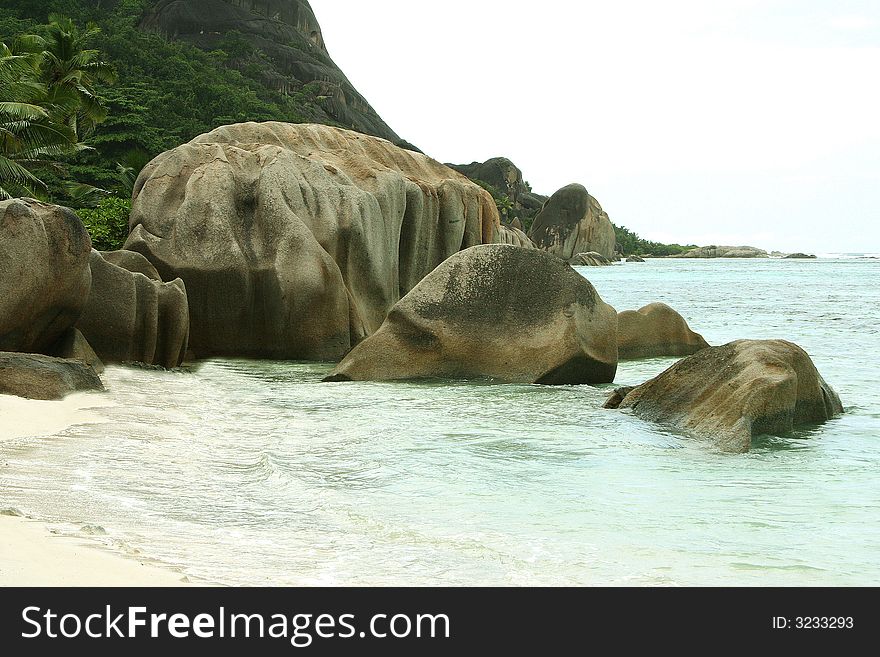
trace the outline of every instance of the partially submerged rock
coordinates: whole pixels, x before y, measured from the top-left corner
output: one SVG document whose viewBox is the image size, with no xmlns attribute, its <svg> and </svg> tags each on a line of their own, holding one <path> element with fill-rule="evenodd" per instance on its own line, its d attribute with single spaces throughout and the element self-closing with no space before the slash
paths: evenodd
<svg viewBox="0 0 880 657">
<path fill-rule="evenodd" d="M 602 209 L 597 200 L 589 194 L 584 186 L 579 184 L 572 184 L 560 189 L 548 199 L 534 220 L 529 235 L 539 249 L 545 250 L 566 260 L 570 260 L 581 253 L 595 252 L 608 259 L 614 256 L 616 243 L 615 231 L 607 215 Z"/>
<path fill-rule="evenodd" d="M 626 258 L 626 262 L 629 263 L 645 263 L 645 259 L 639 256 L 635 255 L 631 255 Z"/>
<path fill-rule="evenodd" d="M 578 384 L 612 382 L 617 367 L 616 313 L 612 307 L 603 302 L 591 284 L 560 259 L 545 252 L 502 245 L 475 246 L 450 257 L 397 303 L 377 332 L 354 348 L 330 374 L 328 381 L 491 377 L 510 382 L 551 384 Z"/>
<path fill-rule="evenodd" d="M 34 354 L 0 352 L 0 394 L 12 395 L 37 400 L 60 400 L 70 393 L 82 391 L 100 391 L 104 389 L 100 379 L 97 374 L 91 367 L 79 360 L 69 360 Z"/>
<path fill-rule="evenodd" d="M 843 411 L 839 397 L 821 377 L 807 353 L 793 343 L 781 340 L 742 340 L 718 347 L 710 347 L 680 361 L 658 376 L 632 390 L 621 399 L 615 394 L 606 404 L 607 408 L 631 409 L 634 414 L 644 419 L 664 424 L 711 443 L 726 452 L 747 452 L 754 436 L 765 434 L 781 435 L 798 426 L 826 421 Z"/>
<path fill-rule="evenodd" d="M 784 259 L 815 259 L 818 257 L 815 255 L 808 254 L 802 253 L 793 253 L 784 256 Z"/>
<path fill-rule="evenodd" d="M 127 248 L 145 255 L 165 281 L 180 277 L 186 284 L 191 316 L 191 346 L 197 358 L 218 355 L 319 360 L 337 359 L 381 325 L 389 309 L 434 267 L 462 248 L 495 241 L 500 220 L 494 201 L 486 191 L 462 175 L 421 154 L 397 148 L 388 141 L 321 124 L 247 123 L 222 127 L 157 157 L 142 171 L 135 186 Z"/>
<path fill-rule="evenodd" d="M 579 253 L 574 257 L 569 260 L 569 264 L 577 266 L 611 266 L 613 262 L 601 254 L 596 252 L 587 252 L 585 253 Z"/>
<path fill-rule="evenodd" d="M 637 311 L 623 311 L 618 314 L 618 340 L 619 356 L 620 360 L 668 356 L 681 356 L 693 354 L 709 346 L 701 335 L 692 331 L 683 317 L 668 305 L 661 303 L 653 303 L 643 307 Z"/>
<path fill-rule="evenodd" d="M 77 326 L 100 358 L 106 362 L 122 362 L 135 361 L 170 368 L 179 366 L 186 352 L 189 329 L 189 317 L 186 288 L 180 279 L 165 283 L 111 264 L 98 251 L 92 251 L 90 260 L 93 279 L 92 289 L 89 300 Z"/>
<path fill-rule="evenodd" d="M 0 351 L 45 352 L 77 321 L 88 299 L 91 281 L 89 265 L 90 238 L 80 219 L 70 209 L 29 199 L 0 200 Z"/>
</svg>

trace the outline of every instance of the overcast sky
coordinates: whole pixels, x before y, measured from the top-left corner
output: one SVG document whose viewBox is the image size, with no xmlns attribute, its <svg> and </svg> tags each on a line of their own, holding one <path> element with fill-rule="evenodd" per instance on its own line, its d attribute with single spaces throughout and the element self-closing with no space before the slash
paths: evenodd
<svg viewBox="0 0 880 657">
<path fill-rule="evenodd" d="M 515 161 L 535 190 L 547 194 L 572 181 L 584 184 L 614 220 L 653 240 L 687 243 L 746 244 L 772 249 L 819 252 L 880 250 L 880 0 L 614 0 L 592 1 L 446 0 L 431 2 L 408 0 L 312 0 L 331 56 L 395 131 L 440 161 L 462 163 L 503 155 Z"/>
</svg>

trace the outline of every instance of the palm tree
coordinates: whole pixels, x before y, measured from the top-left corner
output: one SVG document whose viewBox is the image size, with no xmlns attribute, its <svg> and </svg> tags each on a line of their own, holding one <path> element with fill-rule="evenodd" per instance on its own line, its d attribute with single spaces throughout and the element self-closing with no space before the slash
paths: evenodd
<svg viewBox="0 0 880 657">
<path fill-rule="evenodd" d="M 96 94 L 96 83 L 112 83 L 116 78 L 115 68 L 110 64 L 101 60 L 100 51 L 86 47 L 101 31 L 96 24 L 90 22 L 82 32 L 69 18 L 56 14 L 49 15 L 48 37 L 29 37 L 25 47 L 31 52 L 40 52 L 40 79 L 48 89 L 47 102 L 53 106 L 53 119 L 70 127 L 79 140 L 84 140 L 107 115 L 107 110 Z"/>
<path fill-rule="evenodd" d="M 55 158 L 75 152 L 81 148 L 76 145 L 76 135 L 69 127 L 53 123 L 46 105 L 47 89 L 38 79 L 38 57 L 31 53 L 19 54 L 0 42 L 0 200 L 24 193 L 34 195 L 40 190 L 46 190 L 46 185 L 28 169 L 39 162 L 45 164 L 45 158 Z"/>
</svg>

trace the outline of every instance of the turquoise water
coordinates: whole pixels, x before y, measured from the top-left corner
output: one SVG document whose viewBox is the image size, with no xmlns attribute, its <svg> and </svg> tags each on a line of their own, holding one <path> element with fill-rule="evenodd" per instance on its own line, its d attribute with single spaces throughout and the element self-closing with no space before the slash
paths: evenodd
<svg viewBox="0 0 880 657">
<path fill-rule="evenodd" d="M 804 347 L 847 406 L 846 416 L 789 437 L 763 437 L 749 455 L 723 455 L 622 413 L 601 409 L 607 389 L 465 383 L 319 384 L 329 365 L 215 360 L 187 374 L 113 367 L 103 376 L 110 391 L 94 411 L 104 422 L 69 427 L 59 434 L 0 442 L 0 507 L 14 507 L 42 519 L 66 522 L 67 531 L 102 535 L 106 544 L 179 567 L 187 575 L 227 584 L 773 585 L 880 585 L 880 262 L 867 260 L 656 261 L 582 270 L 609 303 L 622 310 L 659 300 L 671 304 L 714 345 L 738 338 L 787 338 Z M 636 384 L 663 370 L 672 358 L 621 364 L 617 383 Z"/>
</svg>

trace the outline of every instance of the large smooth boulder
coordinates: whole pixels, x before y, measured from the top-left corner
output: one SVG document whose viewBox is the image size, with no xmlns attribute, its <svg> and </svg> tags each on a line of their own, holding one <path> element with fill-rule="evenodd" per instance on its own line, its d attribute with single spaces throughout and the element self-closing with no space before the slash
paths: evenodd
<svg viewBox="0 0 880 657">
<path fill-rule="evenodd" d="M 29 199 L 0 200 L 0 351 L 45 352 L 77 321 L 88 299 L 91 281 L 89 265 L 90 238 L 80 219 L 70 209 Z"/>
<path fill-rule="evenodd" d="M 795 344 L 781 340 L 742 340 L 722 346 L 707 348 L 680 361 L 658 376 L 625 394 L 614 393 L 605 406 L 628 409 L 641 418 L 663 424 L 709 442 L 724 451 L 745 452 L 750 449 L 753 437 L 764 434 L 782 435 L 801 425 L 823 422 L 844 411 L 839 397 L 820 375 L 807 353 Z"/>
<path fill-rule="evenodd" d="M 616 239 L 614 229 L 607 215 L 594 197 L 590 195 L 585 187 L 579 184 L 571 184 L 559 190 L 548 199 L 534 220 L 529 235 L 537 246 L 566 260 L 570 260 L 581 253 L 596 252 L 610 260 L 615 254 Z"/>
<path fill-rule="evenodd" d="M 0 395 L 11 395 L 38 400 L 60 400 L 72 392 L 85 391 L 99 391 L 104 389 L 100 379 L 92 367 L 78 360 L 69 360 L 34 354 L 0 352 Z"/>
<path fill-rule="evenodd" d="M 668 356 L 683 356 L 693 354 L 709 346 L 701 335 L 692 331 L 683 317 L 671 307 L 662 303 L 652 303 L 634 311 L 623 311 L 618 314 L 618 340 L 619 356 L 620 360 Z"/>
<path fill-rule="evenodd" d="M 337 361 L 356 343 L 377 329 L 392 306 L 441 261 L 465 247 L 494 242 L 500 221 L 492 196 L 470 180 L 422 154 L 400 149 L 387 141 L 328 126 L 273 123 L 248 123 L 222 127 L 157 157 L 142 171 L 135 185 L 130 235 L 124 248 L 144 254 L 166 281 L 178 277 L 185 281 L 190 305 L 192 350 L 198 358 L 217 355 Z"/>
<path fill-rule="evenodd" d="M 93 280 L 91 295 L 77 327 L 101 359 L 106 362 L 138 362 L 170 368 L 179 366 L 186 352 L 189 329 L 189 318 L 186 287 L 180 279 L 165 283 L 111 264 L 98 251 L 92 251 L 90 260 Z"/>
<path fill-rule="evenodd" d="M 582 384 L 611 382 L 617 367 L 616 312 L 600 298 L 593 286 L 563 261 L 545 252 L 506 245 L 486 245 L 470 248 L 449 258 L 430 274 L 394 307 L 379 330 L 350 352 L 328 377 L 328 381 L 490 377 L 511 382 L 553 384 Z"/>
</svg>

